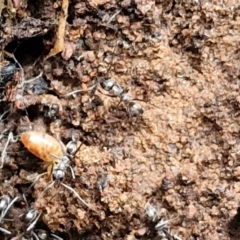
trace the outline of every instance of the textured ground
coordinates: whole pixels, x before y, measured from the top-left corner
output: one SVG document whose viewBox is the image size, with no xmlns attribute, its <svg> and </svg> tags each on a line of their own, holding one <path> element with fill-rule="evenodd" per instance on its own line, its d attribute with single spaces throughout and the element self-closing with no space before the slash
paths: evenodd
<svg viewBox="0 0 240 240">
<path fill-rule="evenodd" d="M 73 134 L 83 144 L 71 163 L 76 175 L 75 182 L 69 175 L 62 181 L 77 191 L 91 208 L 85 208 L 75 196 L 61 186 L 52 188 L 39 197 L 42 191 L 49 183 L 49 179 L 42 177 L 29 192 L 30 176 L 44 172 L 41 161 L 24 149 L 19 141 L 9 145 L 4 167 L 0 172 L 0 193 L 12 196 L 25 193 L 28 200 L 42 215 L 36 227 L 57 234 L 65 239 L 122 239 L 126 240 L 145 239 L 235 240 L 240 239 L 240 228 L 238 211 L 240 195 L 240 109 L 239 105 L 240 61 L 239 49 L 240 29 L 240 3 L 236 1 L 171 1 L 131 0 L 119 1 L 109 0 L 71 1 L 68 8 L 63 51 L 46 59 L 54 44 L 61 15 L 61 1 L 28 1 L 20 3 L 15 1 L 0 5 L 1 18 L 0 43 L 1 50 L 12 52 L 23 68 L 24 75 L 18 70 L 12 81 L 2 87 L 1 94 L 1 114 L 10 109 L 0 123 L 1 132 L 6 130 L 1 136 L 1 150 L 5 145 L 9 130 L 17 135 L 31 128 L 37 131 L 46 132 L 55 137 L 60 137 L 65 144 L 70 141 Z M 129 89 L 129 95 L 143 106 L 144 114 L 130 118 L 124 103 L 119 104 L 119 99 L 109 96 L 96 84 L 98 79 L 112 77 L 121 86 Z M 27 208 L 22 202 L 17 202 L 9 213 L 16 224 L 7 222 L 1 225 L 18 235 L 27 228 L 18 218 Z M 54 104 L 58 105 L 59 111 L 56 117 L 49 116 L 49 109 Z M 97 89 L 65 96 L 72 91 L 91 88 L 95 83 Z M 18 88 L 19 82 L 31 79 L 43 72 L 41 77 Z M 162 220 L 167 222 L 165 232 L 154 227 Z M 2 60 L 14 61 L 2 54 Z"/>
</svg>

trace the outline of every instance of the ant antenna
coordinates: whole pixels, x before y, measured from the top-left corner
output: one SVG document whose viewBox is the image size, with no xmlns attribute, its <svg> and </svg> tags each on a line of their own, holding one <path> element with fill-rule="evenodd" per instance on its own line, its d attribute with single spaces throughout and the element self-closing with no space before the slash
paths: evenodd
<svg viewBox="0 0 240 240">
<path fill-rule="evenodd" d="M 63 158 L 64 157 L 60 157 L 54 154 L 50 153 L 48 154 L 54 157 L 59 160 L 62 160 Z"/>
</svg>

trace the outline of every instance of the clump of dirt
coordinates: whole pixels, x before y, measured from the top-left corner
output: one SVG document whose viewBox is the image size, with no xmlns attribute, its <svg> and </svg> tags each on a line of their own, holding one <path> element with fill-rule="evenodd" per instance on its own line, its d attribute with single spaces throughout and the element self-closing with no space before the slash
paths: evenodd
<svg viewBox="0 0 240 240">
<path fill-rule="evenodd" d="M 5 239 L 37 238 L 44 239 L 56 239 L 55 234 L 65 239 L 193 239 L 239 239 L 239 201 L 240 187 L 239 182 L 239 101 L 239 44 L 240 4 L 236 1 L 160 1 L 130 0 L 118 1 L 113 0 L 71 1 L 16 1 L 10 0 L 0 6 L 1 87 L 0 118 L 1 162 L 3 166 L 0 172 L 0 196 L 19 197 L 6 214 L 13 222 L 0 217 L 0 227 L 5 229 Z M 37 178 L 38 174 L 44 173 L 43 161 L 28 152 L 19 139 L 21 133 L 32 130 L 46 133 L 62 141 L 66 146 L 70 142 L 76 144 L 78 150 L 71 157 L 70 165 L 73 171 L 66 171 L 66 177 L 55 183 L 45 175 Z M 32 228 L 23 219 L 32 208 L 39 214 Z M 106 84 L 106 79 L 111 79 L 112 86 Z M 142 107 L 143 113 L 136 107 Z"/>
</svg>

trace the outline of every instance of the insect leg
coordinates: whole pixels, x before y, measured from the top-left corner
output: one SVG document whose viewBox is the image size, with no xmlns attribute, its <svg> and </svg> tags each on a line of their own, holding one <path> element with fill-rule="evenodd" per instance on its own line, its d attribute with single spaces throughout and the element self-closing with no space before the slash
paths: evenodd
<svg viewBox="0 0 240 240">
<path fill-rule="evenodd" d="M 87 207 L 89 208 L 88 204 L 82 199 L 74 189 L 65 184 L 61 182 L 60 183 L 60 184 L 69 190 L 73 192 L 78 199 Z"/>
<path fill-rule="evenodd" d="M 50 184 L 42 191 L 37 200 L 42 197 L 43 194 L 54 185 L 55 181 L 54 181 Z"/>
<path fill-rule="evenodd" d="M 29 226 L 26 231 L 28 232 L 32 230 L 36 224 L 39 219 L 41 215 L 41 213 L 39 213 L 39 214 L 35 219 Z"/>
<path fill-rule="evenodd" d="M 90 91 L 94 89 L 98 83 L 95 83 L 94 85 L 85 90 L 86 89 L 81 89 L 72 91 L 66 94 L 65 93 L 65 97 L 67 97 L 75 94 L 81 92 L 86 92 Z"/>
<path fill-rule="evenodd" d="M 1 212 L 5 210 L 11 201 L 10 197 L 6 195 L 4 195 L 0 197 L 0 210 Z"/>
<path fill-rule="evenodd" d="M 67 167 L 69 168 L 73 179 L 75 179 L 75 176 L 73 168 L 70 166 Z"/>
<path fill-rule="evenodd" d="M 7 155 L 6 151 L 8 146 L 10 142 L 16 142 L 17 140 L 18 139 L 14 139 L 13 134 L 11 131 L 8 136 L 8 138 L 4 148 L 1 154 L 1 162 L 0 169 L 3 168 L 4 163 L 4 159 Z"/>
<path fill-rule="evenodd" d="M 51 236 L 55 238 L 57 240 L 62 240 L 64 239 L 54 234 L 51 234 Z"/>
<path fill-rule="evenodd" d="M 6 234 L 9 234 L 10 236 L 11 232 L 1 227 L 0 226 L 0 231 Z"/>
<path fill-rule="evenodd" d="M 44 173 L 38 175 L 34 181 L 27 190 L 31 190 L 29 189 L 32 188 L 35 184 L 40 178 L 40 177 L 45 175 L 49 173 L 48 172 L 44 172 Z"/>
<path fill-rule="evenodd" d="M 10 107 L 8 110 L 3 113 L 0 117 L 0 122 L 6 114 L 10 112 Z M 4 132 L 6 131 L 8 130 L 4 130 Z"/>
<path fill-rule="evenodd" d="M 3 213 L 2 211 L 0 218 L 0 223 L 2 221 L 5 216 L 12 205 L 17 201 L 19 197 L 18 196 L 14 198 L 8 205 L 4 211 L 3 209 Z"/>
<path fill-rule="evenodd" d="M 32 233 L 33 237 L 37 240 L 40 240 L 36 233 L 32 231 Z"/>
<path fill-rule="evenodd" d="M 12 240 L 17 240 L 23 237 L 24 235 L 24 233 L 20 234 L 20 235 L 13 238 L 10 239 Z"/>
<path fill-rule="evenodd" d="M 22 85 L 30 83 L 40 78 L 41 76 L 42 78 L 43 73 L 41 70 L 40 74 L 35 77 L 32 78 L 25 81 L 21 83 Z M 20 86 L 20 85 L 19 84 L 19 86 Z"/>
</svg>

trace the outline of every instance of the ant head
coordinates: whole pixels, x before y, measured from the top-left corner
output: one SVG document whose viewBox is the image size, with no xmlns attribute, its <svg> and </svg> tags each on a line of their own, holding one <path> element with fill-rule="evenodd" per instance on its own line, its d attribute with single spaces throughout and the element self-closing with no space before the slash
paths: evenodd
<svg viewBox="0 0 240 240">
<path fill-rule="evenodd" d="M 34 208 L 32 208 L 28 210 L 24 215 L 24 221 L 28 222 L 29 223 L 33 222 L 36 218 L 38 215 L 37 209 L 36 211 Z"/>
<path fill-rule="evenodd" d="M 105 79 L 101 81 L 100 84 L 103 89 L 107 91 L 111 90 L 115 83 L 116 82 L 112 79 Z"/>
<path fill-rule="evenodd" d="M 133 102 L 129 102 L 128 111 L 130 116 L 137 116 L 141 114 L 143 114 L 143 109 L 141 105 L 137 103 Z"/>
<path fill-rule="evenodd" d="M 60 182 L 64 179 L 65 175 L 65 172 L 64 171 L 60 169 L 56 169 L 55 171 L 54 169 L 52 176 L 53 174 L 53 180 L 56 182 Z"/>
</svg>

